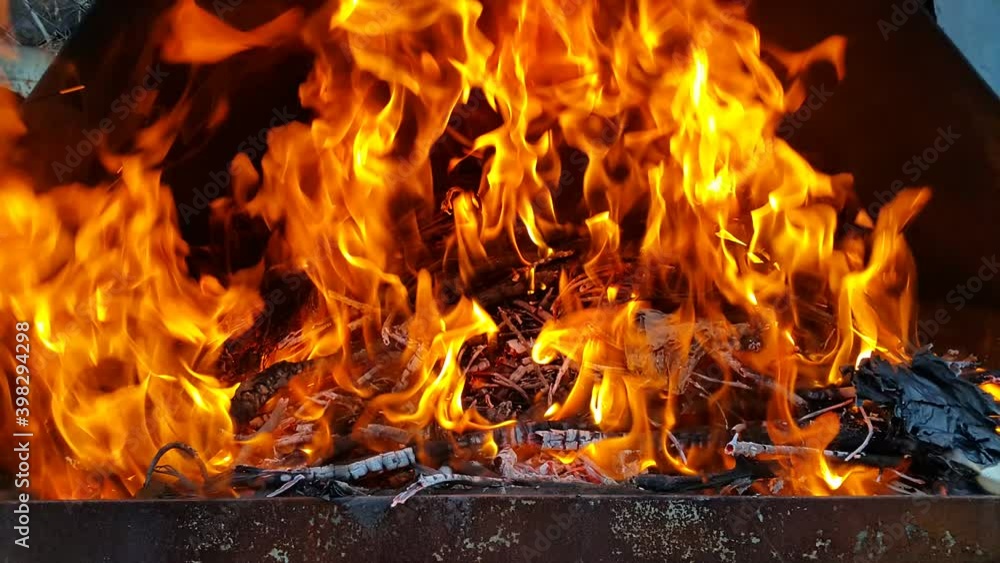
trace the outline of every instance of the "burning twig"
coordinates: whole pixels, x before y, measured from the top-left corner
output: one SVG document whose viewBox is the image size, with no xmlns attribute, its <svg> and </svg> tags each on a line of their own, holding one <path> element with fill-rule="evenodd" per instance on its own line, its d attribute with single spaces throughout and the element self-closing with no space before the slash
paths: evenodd
<svg viewBox="0 0 1000 563">
<path fill-rule="evenodd" d="M 405 430 L 395 427 L 378 424 L 368 424 L 366 427 L 355 430 L 359 438 L 377 440 L 386 440 L 405 445 L 411 438 L 411 434 Z"/>
<path fill-rule="evenodd" d="M 553 402 L 554 393 L 559 387 L 563 378 L 570 368 L 570 358 L 565 357 L 557 373 L 557 375 L 552 385 L 549 389 L 548 396 L 548 403 L 550 406 Z"/>
<path fill-rule="evenodd" d="M 476 293 L 476 299 L 483 307 L 488 308 L 508 301 L 513 298 L 519 298 L 531 292 L 535 287 L 546 286 L 553 286 L 558 283 L 560 271 L 557 265 L 553 264 L 546 269 L 540 266 L 535 270 L 534 285 L 527 275 L 506 283 L 497 284 Z"/>
<path fill-rule="evenodd" d="M 209 479 L 207 467 L 196 450 L 189 445 L 182 442 L 171 442 L 160 448 L 154 456 L 147 471 L 143 487 L 143 489 L 148 489 L 152 481 L 152 476 L 160 466 L 158 465 L 161 458 L 167 453 L 173 450 L 178 450 L 187 456 L 187 457 L 196 461 L 198 465 L 204 483 Z"/>
<path fill-rule="evenodd" d="M 683 464 L 686 466 L 688 465 L 688 460 L 685 452 L 683 446 L 679 440 L 673 433 L 668 430 L 664 430 L 666 435 L 674 445 Z"/>
<path fill-rule="evenodd" d="M 233 398 L 229 412 L 238 425 L 246 425 L 257 415 L 262 407 L 279 391 L 287 386 L 292 379 L 306 372 L 319 370 L 345 360 L 345 356 L 341 353 L 328 356 L 313 358 L 298 362 L 279 362 L 261 371 L 240 384 Z M 365 361 L 373 364 L 372 375 L 383 367 L 385 363 L 393 361 L 399 353 L 390 352 L 380 353 L 374 358 L 369 358 L 366 350 L 361 350 L 349 356 L 350 364 L 363 365 Z M 325 399 L 341 397 L 332 391 L 320 393 L 313 402 L 320 402 Z"/>
<path fill-rule="evenodd" d="M 279 425 L 283 417 L 288 404 L 287 398 L 282 398 L 278 402 L 268 419 L 263 425 L 250 435 L 244 436 L 236 436 L 236 441 L 249 442 L 259 436 L 273 432 Z M 246 443 L 237 455 L 235 463 L 238 465 L 242 463 L 252 451 L 252 445 Z"/>
<path fill-rule="evenodd" d="M 857 449 L 852 452 L 845 459 L 845 461 L 849 461 L 860 456 L 863 451 L 869 444 L 874 434 L 874 427 L 870 418 L 863 405 L 859 405 L 859 409 L 863 417 L 868 429 L 868 432 L 863 442 L 859 445 Z"/>
<path fill-rule="evenodd" d="M 267 414 L 267 420 L 258 428 L 253 433 L 242 435 L 238 435 L 235 437 L 237 441 L 244 442 L 250 441 L 256 437 L 272 432 L 278 427 L 280 422 L 284 419 L 284 413 L 288 406 L 289 402 L 288 398 L 280 398 L 277 402 L 273 410 Z"/>
<path fill-rule="evenodd" d="M 814 455 L 818 453 L 830 458 L 842 460 L 846 459 L 850 454 L 846 452 L 819 449 L 810 447 L 766 444 L 752 442 L 740 441 L 738 435 L 734 435 L 733 439 L 726 445 L 724 450 L 726 454 L 735 457 L 745 457 L 753 459 L 763 455 L 792 457 Z"/>
<path fill-rule="evenodd" d="M 982 364 L 975 355 L 969 355 L 964 358 L 959 350 L 949 349 L 940 357 L 956 375 L 961 375 L 970 370 L 974 370 Z"/>
<path fill-rule="evenodd" d="M 507 446 L 499 450 L 495 458 L 499 466 L 499 471 L 502 476 L 509 479 L 518 478 L 525 478 L 538 475 L 538 471 L 533 468 L 526 468 L 519 462 L 517 453 L 511 447 Z M 553 479 L 557 478 L 554 476 L 549 476 Z"/>
<path fill-rule="evenodd" d="M 471 371 L 477 359 L 483 352 L 487 347 L 484 345 L 479 345 L 474 348 L 472 355 L 465 365 L 464 372 L 468 372 Z"/>
<path fill-rule="evenodd" d="M 911 496 L 925 496 L 925 493 L 916 488 L 906 484 L 897 482 L 895 483 L 889 483 L 885 485 L 886 488 L 902 495 Z"/>
<path fill-rule="evenodd" d="M 803 446 L 778 445 L 741 441 L 738 434 L 723 448 L 725 453 L 733 457 L 743 457 L 755 459 L 761 456 L 792 457 L 813 456 L 819 454 L 831 460 L 846 461 L 851 452 L 836 450 L 821 449 Z M 854 459 L 858 462 L 869 466 L 884 467 L 898 466 L 903 460 L 903 456 L 858 453 Z"/>
<path fill-rule="evenodd" d="M 496 458 L 499 462 L 499 473 L 506 479 L 510 480 L 512 484 L 535 484 L 544 483 L 590 485 L 599 484 L 612 486 L 619 484 L 606 475 L 591 461 L 585 456 L 578 456 L 569 464 L 558 461 L 543 453 L 532 457 L 529 462 L 520 462 L 517 454 L 512 447 L 505 447 L 498 452 Z"/>
<path fill-rule="evenodd" d="M 772 473 L 762 464 L 751 464 L 745 461 L 732 470 L 719 473 L 703 475 L 679 475 L 645 474 L 636 476 L 632 480 L 639 488 L 656 492 L 667 493 L 688 492 L 722 488 L 744 480 L 748 480 L 770 477 Z"/>
<path fill-rule="evenodd" d="M 853 398 L 844 401 L 818 410 L 810 413 L 798 419 L 800 423 L 813 418 L 820 415 L 849 405 L 854 402 Z"/>
<path fill-rule="evenodd" d="M 492 438 L 499 447 L 533 445 L 545 450 L 560 451 L 575 451 L 597 442 L 621 435 L 611 435 L 597 431 L 577 429 L 554 429 L 545 424 L 522 423 L 505 427 L 492 431 Z M 486 438 L 487 434 L 475 434 L 462 438 L 459 443 L 475 447 L 481 445 Z"/>
<path fill-rule="evenodd" d="M 504 387 L 514 390 L 526 400 L 529 404 L 531 402 L 531 398 L 525 390 L 519 385 L 517 383 L 498 373 L 490 373 L 490 377 L 499 384 Z"/>
<path fill-rule="evenodd" d="M 703 380 L 726 386 L 730 386 L 752 391 L 753 388 L 750 386 L 741 382 L 735 381 L 730 381 L 713 378 L 691 370 L 691 374 Z"/>
<path fill-rule="evenodd" d="M 470 486 L 493 488 L 509 485 L 508 481 L 498 478 L 479 476 L 474 476 L 450 473 L 449 468 L 444 468 L 442 473 L 420 476 L 418 480 L 394 497 L 390 506 L 394 507 L 404 503 L 420 492 L 432 488 L 447 485 L 459 484 Z"/>
<path fill-rule="evenodd" d="M 530 349 L 529 341 L 511 319 L 509 315 L 501 308 L 497 308 L 503 320 L 502 325 L 505 325 L 511 329 L 517 337 L 519 342 L 527 348 L 525 349 Z"/>
<path fill-rule="evenodd" d="M 848 387 L 807 388 L 803 389 L 796 389 L 796 394 L 811 403 L 816 402 L 820 403 L 834 401 L 841 401 L 849 399 L 854 399 L 856 395 L 855 387 Z"/>
<path fill-rule="evenodd" d="M 586 430 L 578 430 L 574 429 L 562 430 L 551 429 L 553 430 L 536 430 L 531 433 L 540 441 L 540 445 L 542 449 L 564 451 L 574 451 L 585 448 L 589 445 L 605 439 L 607 435 L 601 432 L 594 432 Z"/>
<path fill-rule="evenodd" d="M 318 335 L 333 327 L 335 324 L 331 319 L 305 328 L 301 328 L 291 331 L 284 337 L 275 344 L 274 351 L 280 351 L 293 348 L 307 341 L 309 336 Z M 363 318 L 352 321 L 348 326 L 348 330 L 352 331 L 359 327 L 363 322 Z"/>
<path fill-rule="evenodd" d="M 535 306 L 521 299 L 516 299 L 511 302 L 520 307 L 537 321 L 541 324 L 554 319 L 553 315 L 539 306 Z"/>
<path fill-rule="evenodd" d="M 274 448 L 276 452 L 281 452 L 286 453 L 296 447 L 304 444 L 308 444 L 313 438 L 315 429 L 314 424 L 310 423 L 305 423 L 296 425 L 294 433 L 280 437 L 274 443 Z"/>
<path fill-rule="evenodd" d="M 806 405 L 807 401 L 800 396 L 795 391 L 790 391 L 770 378 L 761 375 L 756 373 L 742 365 L 732 354 L 727 351 L 722 354 L 722 356 L 733 370 L 741 377 L 753 381 L 758 385 L 769 389 L 784 397 L 790 402 L 800 407 Z"/>
<path fill-rule="evenodd" d="M 894 474 L 901 479 L 906 480 L 918 485 L 925 485 L 926 481 L 922 479 L 917 478 L 901 472 L 893 468 L 888 468 L 888 471 Z"/>
<path fill-rule="evenodd" d="M 287 491 L 291 489 L 300 482 L 307 479 L 305 475 L 299 474 L 290 480 L 274 491 L 266 495 L 267 498 L 272 498 L 278 496 Z"/>
<path fill-rule="evenodd" d="M 416 459 L 413 449 L 409 447 L 400 450 L 379 454 L 362 460 L 342 465 L 338 464 L 291 470 L 272 470 L 243 466 L 237 467 L 237 474 L 243 475 L 253 478 L 263 477 L 268 480 L 273 480 L 284 484 L 293 480 L 311 482 L 338 481 L 347 483 L 359 480 L 370 475 L 411 467 L 415 465 Z"/>
</svg>

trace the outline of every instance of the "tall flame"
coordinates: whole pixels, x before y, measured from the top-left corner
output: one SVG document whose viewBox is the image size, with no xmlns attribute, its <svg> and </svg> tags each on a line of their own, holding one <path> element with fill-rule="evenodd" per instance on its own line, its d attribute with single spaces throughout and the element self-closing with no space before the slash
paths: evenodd
<svg viewBox="0 0 1000 563">
<path fill-rule="evenodd" d="M 590 446 L 582 452 L 619 477 L 653 467 L 691 473 L 716 459 L 683 450 L 673 439 L 691 346 L 722 349 L 741 337 L 731 309 L 763 328 L 761 351 L 745 359 L 784 389 L 837 380 L 840 368 L 874 352 L 903 360 L 908 339 L 914 268 L 901 231 L 928 198 L 927 190 L 906 191 L 881 212 L 870 233 L 845 231 L 837 221 L 851 190 L 851 178 L 821 174 L 776 133 L 782 118 L 805 100 L 804 72 L 814 63 L 829 62 L 843 78 L 844 38 L 833 37 L 804 53 L 775 52 L 779 73 L 762 61 L 760 36 L 736 2 L 693 0 L 513 0 L 481 3 L 475 0 L 333 0 L 307 18 L 292 11 L 253 31 L 236 31 L 189 0 L 179 0 L 162 49 L 165 60 L 198 64 L 299 38 L 315 53 L 315 65 L 299 96 L 315 118 L 270 130 L 260 186 L 232 202 L 273 229 L 267 262 L 303 271 L 317 288 L 322 303 L 306 323 L 326 323 L 305 345 L 270 360 L 300 360 L 350 351 L 353 326 L 373 354 L 383 329 L 399 327 L 406 333 L 405 378 L 384 394 L 340 368 L 321 375 L 319 382 L 370 399 L 369 408 L 402 426 L 436 425 L 455 432 L 496 427 L 461 400 L 465 380 L 458 356 L 469 342 L 489 341 L 499 330 L 483 306 L 467 296 L 446 307 L 437 299 L 454 261 L 463 287 L 506 255 L 528 271 L 566 239 L 581 237 L 590 242 L 581 261 L 588 281 L 607 295 L 598 306 L 587 306 L 564 276 L 560 290 L 565 312 L 545 325 L 531 353 L 537 364 L 565 358 L 579 374 L 565 400 L 546 409 L 546 418 L 586 417 L 619 437 Z M 53 497 L 134 495 L 158 446 L 174 440 L 189 442 L 219 471 L 242 455 L 227 410 L 234 389 L 220 383 L 215 361 L 222 343 L 261 310 L 259 268 L 237 274 L 224 285 L 214 278 L 189 276 L 170 193 L 156 172 L 183 112 L 179 110 L 141 134 L 139 155 L 104 158 L 122 169 L 117 182 L 95 188 L 73 185 L 38 194 L 11 166 L 0 167 L 0 238 L 6 242 L 0 293 L 5 328 L 22 319 L 32 324 L 35 430 L 44 440 L 46 471 L 38 488 Z M 837 431 L 827 418 L 799 427 L 784 394 L 776 393 L 769 413 L 784 429 L 773 441 L 822 449 Z M 808 462 L 806 492 L 864 492 L 821 455 Z M 481 169 L 477 185 L 436 191 L 434 164 L 445 144 L 462 147 L 447 166 Z M 803 308 L 817 298 L 829 304 L 835 319 L 835 338 L 803 346 Z M 425 237 L 427 221 L 444 199 L 454 226 L 443 248 Z M 648 356 L 651 331 L 670 332 L 670 359 L 660 366 Z M 655 316 L 646 297 L 668 288 L 682 297 L 675 311 Z M 616 284 L 628 266 L 648 273 L 648 286 L 629 290 Z M 0 144 L 24 133 L 6 103 Z M 462 110 L 475 104 L 485 117 L 478 121 Z M 330 444 L 310 443 L 303 451 L 316 452 Z M 3 366 L 12 372 L 14 355 L 3 356 Z"/>
</svg>

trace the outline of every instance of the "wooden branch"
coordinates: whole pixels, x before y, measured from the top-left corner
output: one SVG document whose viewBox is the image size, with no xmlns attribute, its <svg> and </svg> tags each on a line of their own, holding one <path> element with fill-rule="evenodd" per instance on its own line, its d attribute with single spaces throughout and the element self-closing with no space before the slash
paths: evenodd
<svg viewBox="0 0 1000 563">
<path fill-rule="evenodd" d="M 271 366 L 240 384 L 235 393 L 230 406 L 230 414 L 239 426 L 246 425 L 256 416 L 262 406 L 278 391 L 287 386 L 292 378 L 306 371 L 316 369 L 330 361 L 329 357 L 311 359 L 301 362 L 280 362 Z"/>
<path fill-rule="evenodd" d="M 351 354 L 350 360 L 345 360 L 343 352 L 321 357 L 313 358 L 299 362 L 280 362 L 269 367 L 250 377 L 239 385 L 230 406 L 230 413 L 237 425 L 246 425 L 257 415 L 262 407 L 279 391 L 288 386 L 292 379 L 303 373 L 326 368 L 340 362 L 347 361 L 352 365 L 372 365 L 372 373 L 385 365 L 398 359 L 401 352 L 388 350 L 381 352 L 373 359 L 369 358 L 367 351 L 363 349 Z"/>
<path fill-rule="evenodd" d="M 482 445 L 490 435 L 498 447 L 513 447 L 529 445 L 537 446 L 544 450 L 563 451 L 575 451 L 602 440 L 609 438 L 624 436 L 623 432 L 610 434 L 594 430 L 568 428 L 564 429 L 554 428 L 551 423 L 543 422 L 524 422 L 513 425 L 507 426 L 488 432 L 466 435 L 459 438 L 459 444 L 468 447 L 477 447 Z"/>
<path fill-rule="evenodd" d="M 239 465 L 234 472 L 234 483 L 254 482 L 262 478 L 265 482 L 286 484 L 293 481 L 311 483 L 335 481 L 349 483 L 374 475 L 412 467 L 416 464 L 416 457 L 413 449 L 409 447 L 399 450 L 383 453 L 347 464 L 337 464 L 289 470 L 273 470 Z"/>
<path fill-rule="evenodd" d="M 394 497 L 390 507 L 394 507 L 404 503 L 420 492 L 428 489 L 445 485 L 459 484 L 480 487 L 502 487 L 512 483 L 500 478 L 444 473 L 420 476 L 418 480 Z"/>
<path fill-rule="evenodd" d="M 751 480 L 769 477 L 773 475 L 766 464 L 745 462 L 740 464 L 732 470 L 718 473 L 703 475 L 679 475 L 645 474 L 636 476 L 632 480 L 638 487 L 647 490 L 664 493 L 671 493 L 701 491 L 708 489 L 716 489 L 728 486 L 742 480 Z"/>
<path fill-rule="evenodd" d="M 158 450 L 151 461 L 145 477 L 142 489 L 144 491 L 148 491 L 152 482 L 153 474 L 157 472 L 172 474 L 182 481 L 191 489 L 203 492 L 205 484 L 209 482 L 209 477 L 207 467 L 196 450 L 188 444 L 181 442 L 172 442 L 165 445 Z M 187 457 L 197 462 L 202 478 L 202 485 L 196 485 L 181 474 L 173 470 L 167 466 L 160 466 L 159 462 L 164 455 L 172 450 L 176 450 L 182 453 Z"/>
<path fill-rule="evenodd" d="M 221 374 L 220 378 L 227 382 L 239 380 L 244 375 L 257 371 L 271 354 L 285 344 L 308 315 L 317 308 L 319 303 L 317 290 L 304 272 L 286 271 L 280 268 L 273 268 L 267 272 L 260 289 L 261 295 L 266 296 L 266 308 L 254 318 L 252 324 L 240 333 L 231 337 L 223 344 L 218 363 Z"/>
<path fill-rule="evenodd" d="M 532 288 L 532 282 L 525 276 L 521 276 L 520 280 L 514 281 L 506 280 L 502 283 L 496 283 L 491 286 L 475 291 L 473 295 L 480 305 L 486 308 L 490 308 L 509 301 L 515 298 L 520 298 L 529 294 Z M 543 285 L 550 287 L 558 284 L 560 271 L 558 267 L 554 266 L 544 269 L 540 268 L 535 272 L 534 289 L 539 290 Z"/>
<path fill-rule="evenodd" d="M 814 448 L 801 446 L 781 445 L 741 441 L 736 434 L 723 450 L 726 454 L 735 457 L 745 457 L 753 459 L 763 456 L 786 457 L 799 457 L 820 454 L 829 459 L 841 461 L 846 461 L 852 456 L 852 452 Z M 898 466 L 904 459 L 904 455 L 885 455 L 861 453 L 857 453 L 853 459 L 862 464 L 884 467 Z"/>
</svg>

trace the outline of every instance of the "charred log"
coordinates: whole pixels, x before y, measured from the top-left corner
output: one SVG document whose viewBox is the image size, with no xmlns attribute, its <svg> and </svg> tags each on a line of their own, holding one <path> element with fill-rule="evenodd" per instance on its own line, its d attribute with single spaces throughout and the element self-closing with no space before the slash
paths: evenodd
<svg viewBox="0 0 1000 563">
<path fill-rule="evenodd" d="M 304 372 L 318 369 L 332 360 L 324 357 L 307 360 L 300 362 L 280 362 L 267 368 L 248 380 L 240 384 L 232 400 L 230 412 L 234 420 L 240 425 L 245 425 L 257 414 L 262 406 L 281 389 L 285 388 L 294 377 Z"/>
<path fill-rule="evenodd" d="M 641 489 L 663 493 L 684 493 L 704 491 L 712 489 L 717 490 L 741 482 L 751 482 L 757 479 L 773 477 L 768 465 L 740 459 L 733 470 L 717 473 L 702 475 L 682 475 L 646 474 L 637 476 L 632 480 Z"/>
</svg>

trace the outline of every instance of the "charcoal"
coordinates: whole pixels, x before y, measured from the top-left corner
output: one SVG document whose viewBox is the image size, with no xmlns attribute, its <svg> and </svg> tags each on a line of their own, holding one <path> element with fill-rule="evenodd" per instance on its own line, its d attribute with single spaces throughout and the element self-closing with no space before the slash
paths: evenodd
<svg viewBox="0 0 1000 563">
<path fill-rule="evenodd" d="M 1000 462 L 1000 436 L 996 431 L 1000 409 L 990 396 L 971 383 L 956 376 L 945 361 L 928 352 L 916 354 L 909 366 L 902 365 L 894 366 L 882 358 L 872 357 L 862 362 L 858 368 L 849 370 L 852 374 L 858 397 L 889 407 L 902 424 L 906 433 L 919 443 L 932 449 L 961 451 L 969 460 L 981 465 L 993 465 Z"/>
<path fill-rule="evenodd" d="M 724 472 L 704 475 L 668 475 L 648 473 L 636 476 L 633 481 L 637 487 L 647 490 L 665 493 L 675 493 L 703 491 L 709 489 L 717 489 L 732 485 L 745 480 L 752 482 L 759 479 L 772 477 L 772 473 L 768 465 L 745 459 L 739 459 L 735 468 Z"/>
</svg>

